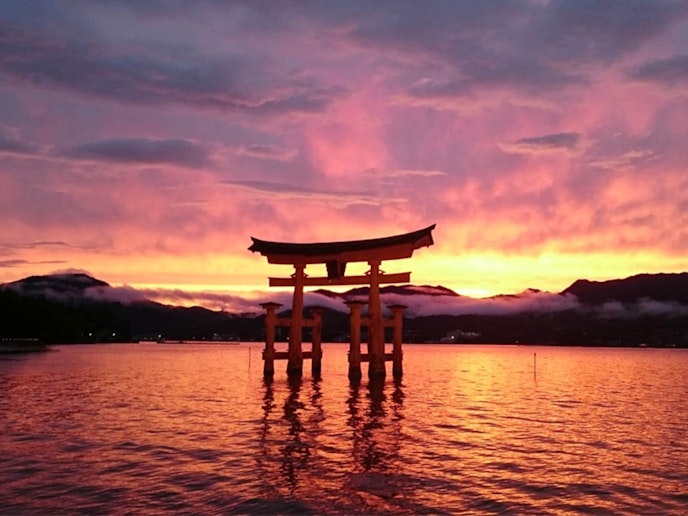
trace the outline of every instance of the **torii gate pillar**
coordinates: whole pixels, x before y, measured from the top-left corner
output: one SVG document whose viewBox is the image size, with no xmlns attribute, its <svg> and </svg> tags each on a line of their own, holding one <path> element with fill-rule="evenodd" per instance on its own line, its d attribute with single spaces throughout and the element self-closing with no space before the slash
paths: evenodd
<svg viewBox="0 0 688 516">
<path fill-rule="evenodd" d="M 282 305 L 279 303 L 268 302 L 266 303 L 261 303 L 261 305 L 266 311 L 265 323 L 266 335 L 265 349 L 263 353 L 264 367 L 264 376 L 271 378 L 274 374 L 274 365 L 275 351 L 274 347 L 275 337 L 275 329 L 277 321 L 276 310 Z"/>
<path fill-rule="evenodd" d="M 303 368 L 302 337 L 303 321 L 303 304 L 305 271 L 305 265 L 301 264 L 295 264 L 293 300 L 290 327 L 287 370 L 288 376 L 301 376 Z"/>
<path fill-rule="evenodd" d="M 361 308 L 365 303 L 362 301 L 354 300 L 345 302 L 350 309 L 350 344 L 348 360 L 349 364 L 349 370 L 348 375 L 351 380 L 358 380 L 362 377 L 361 368 L 361 350 L 360 346 L 361 338 Z"/>
<path fill-rule="evenodd" d="M 368 334 L 368 343 L 369 363 L 368 376 L 371 378 L 383 378 L 386 376 L 385 361 L 384 325 L 382 314 L 379 285 L 380 265 L 380 260 L 369 260 L 370 270 L 370 280 L 368 310 L 369 323 Z"/>
</svg>

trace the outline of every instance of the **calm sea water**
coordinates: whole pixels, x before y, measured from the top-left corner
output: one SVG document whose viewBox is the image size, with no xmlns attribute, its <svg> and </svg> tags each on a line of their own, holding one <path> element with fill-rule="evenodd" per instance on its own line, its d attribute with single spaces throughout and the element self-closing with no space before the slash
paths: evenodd
<svg viewBox="0 0 688 516">
<path fill-rule="evenodd" d="M 30 356 L 5 356 L 0 362 L 0 513 L 5 514 L 146 514 L 308 513 L 319 514 L 415 513 L 488 514 L 686 514 L 688 504 L 688 350 L 551 348 L 545 347 L 406 345 L 403 381 L 369 382 L 366 377 L 356 386 L 347 380 L 346 345 L 326 345 L 321 380 L 310 376 L 308 360 L 302 380 L 288 381 L 281 361 L 271 384 L 262 380 L 261 345 L 123 344 L 115 345 L 54 347 L 54 351 Z"/>
</svg>

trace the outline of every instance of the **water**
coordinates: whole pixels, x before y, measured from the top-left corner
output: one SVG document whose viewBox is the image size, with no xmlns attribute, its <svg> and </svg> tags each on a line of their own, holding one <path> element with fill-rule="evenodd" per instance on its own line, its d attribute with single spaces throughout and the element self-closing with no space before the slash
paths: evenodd
<svg viewBox="0 0 688 516">
<path fill-rule="evenodd" d="M 54 351 L 38 355 L 5 357 L 0 362 L 0 415 L 0 514 L 159 514 L 298 513 L 327 514 L 410 513 L 493 514 L 684 514 L 688 508 L 688 350 L 405 345 L 404 380 L 351 384 L 347 378 L 346 345 L 325 345 L 322 378 L 314 379 L 307 370 L 300 381 L 287 381 L 284 362 L 277 362 L 275 380 L 267 385 L 262 378 L 261 345 L 124 344 L 115 345 L 56 347 Z"/>
</svg>

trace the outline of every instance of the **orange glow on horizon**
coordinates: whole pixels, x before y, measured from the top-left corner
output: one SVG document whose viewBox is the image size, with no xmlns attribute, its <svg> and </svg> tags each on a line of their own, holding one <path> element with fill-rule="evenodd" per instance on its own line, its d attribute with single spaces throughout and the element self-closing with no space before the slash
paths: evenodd
<svg viewBox="0 0 688 516">
<path fill-rule="evenodd" d="M 515 294 L 531 288 L 558 293 L 578 279 L 586 279 L 599 281 L 622 278 L 641 273 L 684 272 L 685 266 L 683 258 L 651 253 L 616 254 L 612 253 L 582 254 L 549 253 L 538 255 L 513 254 L 506 255 L 495 252 L 469 253 L 454 256 L 438 250 L 435 246 L 417 250 L 411 259 L 383 262 L 383 270 L 388 273 L 411 271 L 411 283 L 417 285 L 443 286 L 467 297 L 488 297 L 500 294 Z M 263 293 L 267 296 L 285 289 L 268 288 L 268 277 L 288 277 L 293 272 L 290 266 L 266 264 L 264 258 L 246 251 L 243 256 L 212 254 L 193 256 L 148 255 L 111 258 L 97 254 L 74 256 L 74 263 L 83 264 L 79 268 L 115 287 L 129 286 L 136 289 L 177 290 L 192 293 L 218 293 L 240 296 L 256 297 Z M 1 282 L 11 282 L 33 274 L 48 274 L 57 270 L 70 269 L 66 265 L 49 263 L 41 266 L 21 266 L 2 270 Z M 347 274 L 365 274 L 368 264 L 353 263 L 347 266 Z M 310 275 L 324 275 L 324 266 L 308 266 L 306 272 Z M 332 286 L 330 290 L 343 292 L 356 286 Z"/>
</svg>

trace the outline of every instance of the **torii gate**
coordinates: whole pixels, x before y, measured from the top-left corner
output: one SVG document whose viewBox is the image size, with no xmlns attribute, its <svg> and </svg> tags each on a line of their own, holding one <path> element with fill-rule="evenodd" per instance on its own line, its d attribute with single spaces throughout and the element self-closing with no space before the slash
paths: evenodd
<svg viewBox="0 0 688 516">
<path fill-rule="evenodd" d="M 263 355 L 265 377 L 274 375 L 274 359 L 287 359 L 287 375 L 302 375 L 303 358 L 312 358 L 313 372 L 319 372 L 322 353 L 320 346 L 321 310 L 312 309 L 313 319 L 303 320 L 303 286 L 369 285 L 368 318 L 362 318 L 360 313 L 363 302 L 354 301 L 347 303 L 350 308 L 350 328 L 349 377 L 361 377 L 360 362 L 368 360 L 369 364 L 368 377 L 382 377 L 386 376 L 385 359 L 393 359 L 393 376 L 402 376 L 401 330 L 403 305 L 390 306 L 394 315 L 389 325 L 383 320 L 379 285 L 385 283 L 410 283 L 410 272 L 387 274 L 379 269 L 383 260 L 410 258 L 416 249 L 434 244 L 432 237 L 434 224 L 423 229 L 400 235 L 374 239 L 350 241 L 317 243 L 287 243 L 266 241 L 251 237 L 253 243 L 248 249 L 267 257 L 268 263 L 293 265 L 294 273 L 288 278 L 269 278 L 269 287 L 294 286 L 291 318 L 277 318 L 276 311 L 280 304 L 274 303 L 263 303 L 266 313 L 266 346 Z M 290 326 L 288 353 L 279 353 L 274 351 L 274 340 L 275 326 Z M 371 269 L 363 276 L 345 276 L 346 264 L 352 262 L 367 262 Z M 313 348 L 311 353 L 304 354 L 301 348 L 302 340 L 302 330 L 304 326 L 313 326 Z M 394 350 L 390 357 L 385 354 L 384 325 L 394 326 Z M 322 263 L 326 265 L 327 277 L 308 277 L 305 273 L 306 265 Z M 368 325 L 368 354 L 360 354 L 360 325 Z"/>
</svg>

